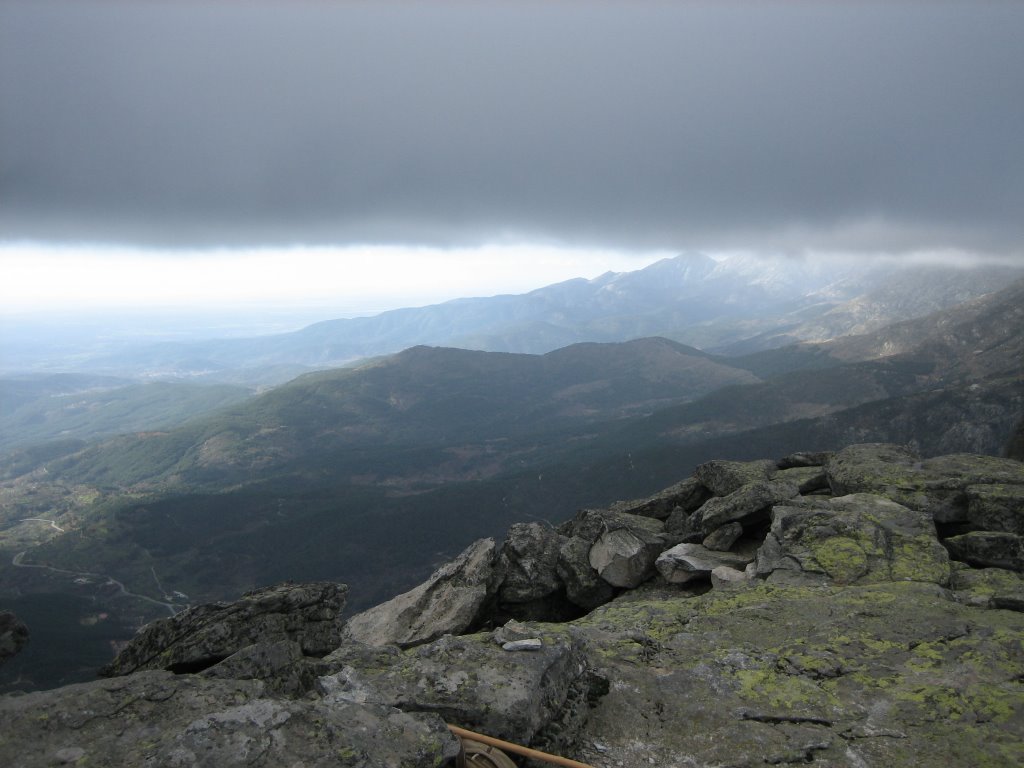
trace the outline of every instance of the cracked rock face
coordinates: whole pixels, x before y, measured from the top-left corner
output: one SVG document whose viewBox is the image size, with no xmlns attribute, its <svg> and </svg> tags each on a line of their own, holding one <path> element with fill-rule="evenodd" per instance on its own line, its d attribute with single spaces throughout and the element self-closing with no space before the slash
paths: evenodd
<svg viewBox="0 0 1024 768">
<path fill-rule="evenodd" d="M 823 768 L 862 768 L 866 766 L 1019 766 L 1024 753 L 1024 687 L 1019 676 L 1024 666 L 1024 614 L 977 608 L 950 600 L 949 593 L 933 584 L 896 582 L 859 586 L 775 586 L 762 582 L 671 601 L 664 589 L 646 586 L 597 610 L 574 625 L 598 649 L 596 671 L 611 682 L 610 691 L 597 702 L 581 733 L 577 758 L 596 766 L 718 766 L 811 765 Z"/>
<path fill-rule="evenodd" d="M 416 589 L 354 618 L 343 637 L 336 630 L 345 588 L 338 585 L 285 585 L 252 593 L 236 604 L 205 606 L 147 628 L 117 661 L 126 676 L 29 696 L 0 698 L 0 765 L 313 766 L 448 768 L 454 745 L 441 720 L 587 762 L 597 768 L 805 765 L 833 768 L 1024 765 L 1024 549 L 1021 519 L 1022 464 L 990 457 L 958 455 L 923 460 L 899 445 L 860 445 L 829 455 L 795 454 L 777 462 L 710 462 L 692 478 L 650 498 L 582 512 L 556 529 L 514 525 L 501 555 L 491 539 L 477 542 Z M 455 637 L 474 627 L 499 625 L 507 604 L 524 611 L 493 631 Z M 149 664 L 183 673 L 129 672 Z M 513 641 L 525 641 L 529 650 L 504 650 Z"/>
<path fill-rule="evenodd" d="M 785 583 L 835 582 L 844 584 L 889 581 L 921 581 L 944 585 L 948 583 L 950 570 L 948 554 L 937 538 L 934 524 L 927 514 L 871 494 L 854 494 L 829 500 L 802 499 L 798 503 L 774 506 L 772 527 L 757 557 L 757 576 Z"/>
<path fill-rule="evenodd" d="M 67 765 L 201 767 L 329 765 L 374 768 L 429 768 L 457 755 L 458 745 L 440 718 L 433 714 L 403 713 L 390 707 L 341 701 L 289 700 L 268 697 L 260 681 L 215 680 L 195 675 L 175 675 L 165 672 L 144 672 L 124 677 L 71 686 L 59 690 L 0 698 L 0 719 L 4 724 L 0 753 L 6 765 L 33 768 Z"/>
<path fill-rule="evenodd" d="M 300 584 L 287 583 L 249 592 L 236 602 L 206 604 L 187 609 L 173 617 L 146 625 L 101 673 L 108 676 L 124 675 L 143 670 L 199 671 L 215 664 L 250 645 L 283 641 L 296 642 L 304 655 L 321 656 L 336 648 L 340 641 L 341 615 L 347 592 L 346 585 L 327 582 Z"/>
<path fill-rule="evenodd" d="M 343 636 L 347 640 L 377 645 L 396 644 L 402 646 L 410 646 L 430 641 L 448 633 L 464 632 L 476 618 L 489 594 L 489 585 L 494 575 L 495 563 L 495 540 L 482 539 L 473 543 L 457 557 L 437 570 L 426 582 L 403 594 L 350 618 L 344 627 Z"/>
<path fill-rule="evenodd" d="M 411 711 L 436 712 L 450 722 L 519 744 L 543 744 L 550 748 L 564 749 L 559 739 L 574 736 L 578 720 L 585 717 L 593 683 L 583 643 L 562 625 L 532 625 L 516 623 L 517 630 L 541 641 L 540 647 L 528 652 L 510 652 L 495 643 L 489 632 L 465 637 L 448 636 L 418 648 L 403 650 L 348 644 L 316 664 L 323 673 L 317 684 L 326 701 L 348 701 L 392 706 Z"/>
</svg>

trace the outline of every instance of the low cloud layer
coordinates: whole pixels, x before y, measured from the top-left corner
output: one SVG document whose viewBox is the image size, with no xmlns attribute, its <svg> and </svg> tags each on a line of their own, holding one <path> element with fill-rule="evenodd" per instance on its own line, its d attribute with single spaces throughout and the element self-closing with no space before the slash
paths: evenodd
<svg viewBox="0 0 1024 768">
<path fill-rule="evenodd" d="M 1017 4 L 673 4 L 533 3 L 73 2 L 0 0 L 0 239 L 89 240 L 188 246 L 304 242 L 412 242 L 439 246 L 535 238 L 622 248 L 728 248 L 904 251 L 950 249 L 1019 255 L 1024 247 L 1024 90 L 1024 6 Z"/>
</svg>

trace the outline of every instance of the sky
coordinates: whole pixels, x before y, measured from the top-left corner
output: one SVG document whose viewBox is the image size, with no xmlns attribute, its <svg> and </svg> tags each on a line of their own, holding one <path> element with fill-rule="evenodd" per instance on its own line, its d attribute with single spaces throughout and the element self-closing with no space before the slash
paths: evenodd
<svg viewBox="0 0 1024 768">
<path fill-rule="evenodd" d="M 1024 3 L 1008 2 L 486 2 L 333 2 L 329 0 L 0 0 L 0 303 L 5 311 L 103 305 L 316 302 L 358 310 L 523 290 L 570 277 L 641 267 L 667 254 L 689 250 L 714 253 L 911 255 L 934 251 L 1024 259 Z"/>
</svg>

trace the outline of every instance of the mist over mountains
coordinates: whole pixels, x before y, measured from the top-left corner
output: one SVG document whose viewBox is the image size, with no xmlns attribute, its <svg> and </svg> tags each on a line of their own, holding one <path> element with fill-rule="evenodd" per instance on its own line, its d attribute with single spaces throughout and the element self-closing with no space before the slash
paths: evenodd
<svg viewBox="0 0 1024 768">
<path fill-rule="evenodd" d="M 477 317 L 479 339 L 546 345 L 537 327 L 568 335 L 631 334 L 646 328 L 680 328 L 675 334 L 714 338 L 720 350 L 757 349 L 746 354 L 717 354 L 658 335 L 621 342 L 589 340 L 541 352 L 493 351 L 421 344 L 345 367 L 312 372 L 256 395 L 245 389 L 188 382 L 128 383 L 87 373 L 58 377 L 28 376 L 4 383 L 3 425 L 14 435 L 1 462 L 0 548 L 4 598 L 31 626 L 42 627 L 35 649 L 4 668 L 4 684 L 29 688 L 89 677 L 109 642 L 126 636 L 134 625 L 198 601 L 232 597 L 254 586 L 288 579 L 345 581 L 356 611 L 406 589 L 476 537 L 497 535 L 514 521 L 564 519 L 578 508 L 651 494 L 710 458 L 758 458 L 802 450 L 830 450 L 850 442 L 885 441 L 913 444 L 924 456 L 962 451 L 1001 453 L 1024 415 L 1024 384 L 1021 376 L 1024 287 L 1013 269 L 853 267 L 840 275 L 801 269 L 792 261 L 763 273 L 739 259 L 728 267 L 703 257 L 681 256 L 639 271 L 559 284 L 523 296 L 471 299 L 355 320 L 333 321 L 277 337 L 154 347 L 132 352 L 136 365 L 178 365 L 188 358 L 225 374 L 270 365 L 305 365 L 416 335 L 467 333 Z M 785 340 L 826 333 L 836 338 L 774 347 Z M 52 403 L 63 399 L 77 406 L 66 412 Z"/>
<path fill-rule="evenodd" d="M 615 342 L 657 335 L 711 352 L 738 354 L 782 346 L 795 341 L 817 341 L 867 331 L 944 308 L 997 289 L 1024 274 L 1022 267 L 991 264 L 973 267 L 880 260 L 775 258 L 734 255 L 716 260 L 699 253 L 685 253 L 633 272 L 607 273 L 591 280 L 579 278 L 541 288 L 525 294 L 459 299 L 436 305 L 394 310 L 371 316 L 319 322 L 292 333 L 204 341 L 104 344 L 90 350 L 80 343 L 71 369 L 119 376 L 197 380 L 256 386 L 280 384 L 305 371 L 346 365 L 420 345 L 539 354 L 580 342 Z M 4 370 L 68 371 L 67 355 L 43 362 L 14 346 L 5 354 Z"/>
</svg>

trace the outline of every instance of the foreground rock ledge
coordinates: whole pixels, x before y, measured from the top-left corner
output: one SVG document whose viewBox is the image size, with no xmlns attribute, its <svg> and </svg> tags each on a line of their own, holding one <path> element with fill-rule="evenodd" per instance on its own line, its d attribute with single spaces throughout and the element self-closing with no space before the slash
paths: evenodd
<svg viewBox="0 0 1024 768">
<path fill-rule="evenodd" d="M 455 745 L 441 719 L 608 768 L 645 765 L 746 767 L 789 764 L 853 768 L 892 766 L 1015 766 L 1024 764 L 1024 464 L 965 455 L 920 460 L 902 446 L 860 445 L 834 454 L 797 454 L 777 462 L 714 462 L 653 498 L 580 513 L 554 531 L 534 524 L 515 527 L 500 552 L 489 539 L 475 543 L 421 587 L 356 617 L 345 634 L 338 632 L 342 585 L 283 585 L 248 595 L 237 603 L 205 606 L 146 628 L 120 658 L 123 677 L 38 694 L 0 697 L 0 765 L 325 766 L 450 767 Z M 530 639 L 533 651 L 510 654 L 502 645 L 510 639 Z M 148 664 L 177 672 L 134 672 Z M 523 620 L 506 622 L 513 608 Z"/>
</svg>

